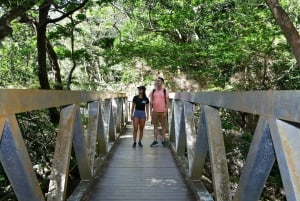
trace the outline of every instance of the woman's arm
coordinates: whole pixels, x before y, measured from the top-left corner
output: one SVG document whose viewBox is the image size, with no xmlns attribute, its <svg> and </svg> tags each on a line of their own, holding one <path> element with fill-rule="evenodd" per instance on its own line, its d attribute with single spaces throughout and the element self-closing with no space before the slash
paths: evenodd
<svg viewBox="0 0 300 201">
<path fill-rule="evenodd" d="M 131 119 L 133 119 L 135 107 L 136 106 L 135 102 L 132 102 L 131 113 Z"/>
</svg>

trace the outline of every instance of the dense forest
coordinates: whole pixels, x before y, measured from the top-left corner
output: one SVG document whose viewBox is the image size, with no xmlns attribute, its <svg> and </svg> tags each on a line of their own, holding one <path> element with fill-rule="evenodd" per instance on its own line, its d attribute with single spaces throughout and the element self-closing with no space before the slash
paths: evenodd
<svg viewBox="0 0 300 201">
<path fill-rule="evenodd" d="M 162 74 L 166 80 L 166 85 L 171 91 L 230 90 L 292 90 L 300 88 L 300 35 L 300 0 L 267 0 L 263 1 L 219 0 L 105 0 L 0 0 L 0 88 L 33 88 L 38 89 L 120 91 L 125 92 L 139 84 L 152 85 L 154 77 Z M 58 108 L 53 108 L 46 111 L 18 114 L 18 120 L 43 189 L 47 190 L 47 177 L 50 173 L 50 160 L 53 150 L 56 128 L 59 116 Z M 231 180 L 234 186 L 246 156 L 243 150 L 236 150 L 237 146 L 247 147 L 254 129 L 257 117 L 223 110 L 222 117 L 227 123 L 223 127 L 233 131 L 226 134 L 228 156 L 232 155 L 230 171 L 233 176 Z M 284 193 L 276 165 L 264 196 L 266 200 L 284 200 Z M 0 200 L 13 200 L 13 193 L 4 172 L 0 168 Z M 73 162 L 71 174 L 76 184 L 76 162 Z M 243 135 L 234 135 L 237 131 Z"/>
</svg>

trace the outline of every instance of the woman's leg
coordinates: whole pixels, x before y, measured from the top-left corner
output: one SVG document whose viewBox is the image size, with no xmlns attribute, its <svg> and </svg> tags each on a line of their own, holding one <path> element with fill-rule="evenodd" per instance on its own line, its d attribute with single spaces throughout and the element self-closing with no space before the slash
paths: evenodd
<svg viewBox="0 0 300 201">
<path fill-rule="evenodd" d="M 139 119 L 138 118 L 134 118 L 133 121 L 133 141 L 136 142 L 138 129 L 139 121 Z"/>
<path fill-rule="evenodd" d="M 143 137 L 143 133 L 145 125 L 145 119 L 140 119 L 139 122 L 139 141 L 141 141 Z"/>
</svg>

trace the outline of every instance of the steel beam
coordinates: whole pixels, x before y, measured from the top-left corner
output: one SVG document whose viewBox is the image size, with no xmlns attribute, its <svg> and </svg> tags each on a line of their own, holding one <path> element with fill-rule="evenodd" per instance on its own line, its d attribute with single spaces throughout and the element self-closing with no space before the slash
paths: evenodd
<svg viewBox="0 0 300 201">
<path fill-rule="evenodd" d="M 201 117 L 202 122 L 201 123 L 203 124 L 199 124 L 198 133 L 196 133 L 195 125 L 194 123 L 194 119 L 193 104 L 189 102 L 184 102 L 184 110 L 185 124 L 187 140 L 187 149 L 188 153 L 189 169 L 189 174 L 190 178 L 195 180 L 197 179 L 201 179 L 203 167 L 204 167 L 206 157 L 208 150 L 208 142 L 205 121 L 204 111 L 201 113 L 203 117 Z"/>
<path fill-rule="evenodd" d="M 96 150 L 97 137 L 99 132 L 98 130 L 99 126 L 99 115 L 101 112 L 100 101 L 96 101 L 88 103 L 88 109 L 89 113 L 88 126 L 87 139 L 88 151 L 89 163 L 92 170 L 94 170 L 94 165 Z"/>
<path fill-rule="evenodd" d="M 185 154 L 186 142 L 185 124 L 184 119 L 184 115 L 183 106 L 181 101 L 175 101 L 174 104 L 174 109 L 175 135 L 175 150 L 178 156 L 181 156 Z"/>
<path fill-rule="evenodd" d="M 108 150 L 108 145 L 109 141 L 108 130 L 105 125 L 103 116 L 102 112 L 99 113 L 98 122 L 98 153 L 102 154 L 106 154 Z"/>
<path fill-rule="evenodd" d="M 194 161 L 192 167 L 191 174 L 191 178 L 194 179 L 199 179 L 202 177 L 203 171 L 205 165 L 206 159 L 208 152 L 209 148 L 208 141 L 208 134 L 205 111 L 204 109 L 201 109 L 200 118 L 198 123 L 197 136 L 195 144 L 195 152 L 198 153 L 194 155 Z"/>
<path fill-rule="evenodd" d="M 81 116 L 80 109 L 78 108 L 76 109 L 74 129 L 73 144 L 74 150 L 76 157 L 76 159 L 78 166 L 80 174 L 81 180 L 86 181 L 86 180 L 90 180 L 92 179 L 93 171 L 90 165 L 90 163 L 88 155 L 87 144 L 83 131 Z"/>
<path fill-rule="evenodd" d="M 274 118 L 296 122 L 300 123 L 300 106 L 299 108 L 300 91 L 249 91 L 245 92 L 201 92 L 189 93 L 185 92 L 179 93 L 170 93 L 170 98 L 185 101 L 192 102 L 197 104 L 206 105 L 239 111 L 245 112 L 253 114 L 261 115 L 268 118 Z M 262 104 L 267 103 L 269 104 Z"/>
<path fill-rule="evenodd" d="M 40 201 L 45 200 L 38 181 L 33 169 L 32 164 L 23 139 L 16 119 L 14 115 L 12 115 L 7 117 L 6 122 L 4 126 L 2 138 L 0 144 L 0 159 L 1 163 L 10 182 L 19 201 Z"/>
<path fill-rule="evenodd" d="M 188 158 L 189 166 L 189 174 L 191 178 L 192 174 L 194 176 L 196 171 L 194 166 L 195 162 L 194 157 L 195 159 L 196 152 L 195 148 L 196 142 L 196 134 L 194 121 L 193 104 L 189 102 L 184 102 L 183 105 L 184 116 L 185 128 L 186 135 L 187 149 Z"/>
<path fill-rule="evenodd" d="M 0 116 L 5 116 L 18 113 L 36 110 L 67 105 L 74 104 L 74 103 L 78 104 L 84 102 L 88 102 L 103 99 L 126 97 L 126 94 L 122 93 L 107 93 L 87 91 L 80 91 L 58 90 L 39 90 L 17 89 L 0 89 Z"/>
<path fill-rule="evenodd" d="M 50 180 L 49 189 L 47 197 L 47 201 L 64 201 L 66 197 L 67 184 L 68 178 L 70 160 L 72 144 L 73 135 L 75 118 L 77 107 L 76 105 L 71 105 L 62 109 L 61 112 L 59 127 L 59 131 L 56 139 L 56 143 L 54 157 L 52 167 L 52 171 L 50 176 Z"/>
<path fill-rule="evenodd" d="M 121 99 L 117 98 L 119 99 L 115 99 L 116 105 L 116 133 L 121 133 L 121 129 L 122 113 L 122 103 Z"/>
<path fill-rule="evenodd" d="M 266 181 L 273 166 L 275 159 L 275 153 L 268 123 L 268 120 L 263 117 L 260 117 L 247 157 L 246 163 L 243 169 L 236 194 L 233 201 L 258 201 Z"/>
<path fill-rule="evenodd" d="M 269 120 L 271 132 L 277 159 L 285 191 L 286 197 L 288 201 L 300 201 L 300 150 L 299 146 L 300 138 L 300 129 L 296 125 L 292 125 L 287 122 L 275 119 Z"/>
<path fill-rule="evenodd" d="M 176 139 L 175 141 L 175 123 L 174 108 L 175 107 L 174 104 L 175 104 L 173 100 L 172 103 L 172 104 L 170 112 L 169 125 L 170 128 L 169 129 L 170 133 L 169 131 L 169 140 L 171 143 L 175 143 Z"/>
<path fill-rule="evenodd" d="M 128 121 L 129 111 L 128 106 L 129 108 L 129 104 L 127 98 L 123 98 L 124 103 L 123 101 L 124 107 L 124 116 L 125 120 L 124 118 L 126 124 Z"/>
<path fill-rule="evenodd" d="M 115 119 L 113 113 L 112 99 L 106 99 L 104 105 L 104 121 L 105 129 L 107 129 L 108 134 L 109 138 L 109 142 L 111 142 L 115 141 L 116 133 L 115 123 Z"/>
<path fill-rule="evenodd" d="M 216 201 L 227 201 L 231 200 L 229 190 L 230 185 L 229 184 L 229 178 L 225 148 L 219 112 L 217 109 L 208 106 L 204 106 L 206 123 L 207 132 L 208 136 L 209 148 L 210 159 L 212 170 L 213 184 L 214 188 L 214 192 Z"/>
</svg>

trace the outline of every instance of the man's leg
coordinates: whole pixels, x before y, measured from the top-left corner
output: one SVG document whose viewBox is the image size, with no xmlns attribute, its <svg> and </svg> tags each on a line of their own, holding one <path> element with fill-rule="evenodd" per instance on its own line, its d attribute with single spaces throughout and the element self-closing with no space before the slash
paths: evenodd
<svg viewBox="0 0 300 201">
<path fill-rule="evenodd" d="M 151 147 L 157 145 L 158 143 L 157 144 L 158 134 L 158 114 L 157 112 L 153 112 L 152 115 L 152 122 L 154 126 L 154 140 L 152 144 L 150 145 Z"/>
<path fill-rule="evenodd" d="M 166 124 L 167 118 L 165 114 L 163 112 L 160 119 L 160 121 L 162 129 L 161 133 L 162 137 L 162 144 L 164 148 L 166 145 L 166 136 L 165 138 L 166 132 Z"/>
</svg>

